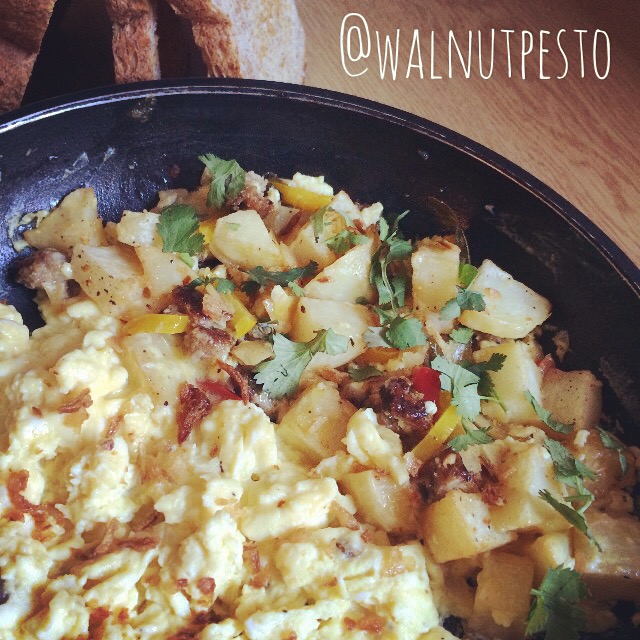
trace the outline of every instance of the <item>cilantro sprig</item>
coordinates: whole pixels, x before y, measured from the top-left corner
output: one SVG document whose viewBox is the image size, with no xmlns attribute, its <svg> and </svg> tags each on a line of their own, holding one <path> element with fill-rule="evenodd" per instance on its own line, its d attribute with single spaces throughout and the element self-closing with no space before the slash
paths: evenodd
<svg viewBox="0 0 640 640">
<path fill-rule="evenodd" d="M 298 267 L 285 271 L 271 271 L 265 270 L 262 266 L 258 266 L 246 272 L 250 280 L 243 285 L 243 290 L 248 293 L 254 293 L 262 286 L 270 284 L 285 286 L 290 285 L 299 279 L 312 277 L 316 272 L 318 266 L 316 262 L 310 261 L 305 267 Z M 294 294 L 297 295 L 301 293 L 301 288 L 298 290 L 294 288 Z"/>
<path fill-rule="evenodd" d="M 333 236 L 325 240 L 325 244 L 335 253 L 339 255 L 343 254 L 353 247 L 359 245 L 366 244 L 371 241 L 365 236 L 357 233 L 348 229 L 344 229 Z"/>
<path fill-rule="evenodd" d="M 573 432 L 573 426 L 561 422 L 552 415 L 550 411 L 544 409 L 531 393 L 530 391 L 525 391 L 525 396 L 529 401 L 534 409 L 535 412 L 542 421 L 552 430 L 562 434 L 567 434 Z"/>
<path fill-rule="evenodd" d="M 549 504 L 563 517 L 571 524 L 584 534 L 601 550 L 600 546 L 588 526 L 584 513 L 593 502 L 594 496 L 584 485 L 584 479 L 594 480 L 596 476 L 594 472 L 571 454 L 567 448 L 557 441 L 547 438 L 543 443 L 550 455 L 553 463 L 555 477 L 557 481 L 575 490 L 574 494 L 566 497 L 563 502 L 557 499 L 545 490 L 539 492 L 539 496 Z"/>
<path fill-rule="evenodd" d="M 235 289 L 234 283 L 230 279 L 207 276 L 199 277 L 191 281 L 188 286 L 190 288 L 195 288 L 199 286 L 205 286 L 211 283 L 219 293 L 232 293 Z"/>
<path fill-rule="evenodd" d="M 539 588 L 530 591 L 534 597 L 527 620 L 526 637 L 545 631 L 545 640 L 578 640 L 580 631 L 584 628 L 586 621 L 586 615 L 579 603 L 589 596 L 589 591 L 581 575 L 577 571 L 561 566 L 554 568 L 549 568 Z"/>
<path fill-rule="evenodd" d="M 297 390 L 302 374 L 316 353 L 325 353 L 329 355 L 335 355 L 343 353 L 348 349 L 349 341 L 347 337 L 337 334 L 331 329 L 319 331 L 313 339 L 307 342 L 294 342 L 280 334 L 275 334 L 273 344 L 275 357 L 257 366 L 255 379 L 272 398 L 276 399 L 292 395 Z"/>
<path fill-rule="evenodd" d="M 350 365 L 348 369 L 348 373 L 353 381 L 358 382 L 374 377 L 378 377 L 383 375 L 382 371 L 375 367 L 370 365 L 364 365 L 360 366 L 356 365 Z"/>
<path fill-rule="evenodd" d="M 204 164 L 213 178 L 210 187 L 207 200 L 208 205 L 219 208 L 223 206 L 226 199 L 236 197 L 244 187 L 246 178 L 246 171 L 238 164 L 236 160 L 224 160 L 212 154 L 205 154 L 199 157 L 200 161 Z"/>
<path fill-rule="evenodd" d="M 465 420 L 474 421 L 480 412 L 480 400 L 488 400 L 500 402 L 495 393 L 494 387 L 488 374 L 489 371 L 497 371 L 501 369 L 506 358 L 505 354 L 493 354 L 487 362 L 472 363 L 464 362 L 459 365 L 450 362 L 441 356 L 436 356 L 430 366 L 441 373 L 440 378 L 441 388 L 452 393 L 452 405 L 457 407 L 456 412 Z"/>
<path fill-rule="evenodd" d="M 628 463 L 624 453 L 624 446 L 613 436 L 611 434 L 600 427 L 597 428 L 602 444 L 608 449 L 617 451 L 619 462 L 623 477 L 628 472 Z"/>
<path fill-rule="evenodd" d="M 205 238 L 198 230 L 199 226 L 199 220 L 195 209 L 189 205 L 179 204 L 171 204 L 161 211 L 157 226 L 157 230 L 162 240 L 162 251 L 166 253 L 171 252 L 181 253 L 191 256 L 196 256 L 203 250 Z"/>
<path fill-rule="evenodd" d="M 465 433 L 457 436 L 450 440 L 449 447 L 456 452 L 464 451 L 470 446 L 484 444 L 488 444 L 494 441 L 494 439 L 489 433 L 489 427 L 485 428 L 471 428 L 463 421 L 462 425 Z"/>
</svg>

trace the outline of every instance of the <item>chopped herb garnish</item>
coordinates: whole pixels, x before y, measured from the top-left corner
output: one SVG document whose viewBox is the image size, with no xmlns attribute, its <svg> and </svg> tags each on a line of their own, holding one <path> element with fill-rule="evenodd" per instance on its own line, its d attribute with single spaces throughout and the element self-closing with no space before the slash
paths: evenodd
<svg viewBox="0 0 640 640">
<path fill-rule="evenodd" d="M 589 539 L 601 552 L 602 549 L 589 528 L 584 515 L 584 512 L 592 502 L 588 502 L 579 509 L 575 509 L 564 502 L 559 501 L 551 495 L 549 491 L 545 490 L 541 490 L 538 495 L 554 508 L 564 519 L 589 538 Z M 587 496 L 573 496 L 581 500 L 585 500 Z M 571 497 L 567 500 L 571 501 Z"/>
<path fill-rule="evenodd" d="M 204 235 L 198 232 L 199 222 L 195 209 L 189 205 L 173 204 L 164 208 L 160 214 L 157 229 L 163 243 L 162 251 L 166 253 L 171 252 L 184 253 L 193 257 L 202 251 L 204 244 Z"/>
<path fill-rule="evenodd" d="M 212 284 L 219 293 L 230 293 L 235 290 L 235 286 L 233 282 L 226 278 L 211 277 L 207 276 L 197 278 L 191 281 L 188 286 L 190 288 L 195 288 L 199 286 L 205 286 L 208 284 Z"/>
<path fill-rule="evenodd" d="M 290 282 L 288 285 L 292 292 L 296 297 L 304 297 L 307 295 L 306 294 L 303 288 L 295 282 Z"/>
<path fill-rule="evenodd" d="M 456 413 L 463 418 L 472 421 L 480 414 L 480 400 L 484 399 L 478 393 L 479 376 L 463 367 L 450 362 L 441 356 L 436 356 L 432 361 L 430 366 L 441 373 L 440 377 L 441 389 L 451 392 L 452 396 L 451 404 L 457 407 Z"/>
<path fill-rule="evenodd" d="M 502 404 L 497 396 L 493 382 L 488 372 L 495 372 L 501 370 L 507 356 L 500 353 L 493 353 L 488 360 L 474 363 L 462 362 L 460 365 L 475 374 L 479 377 L 478 390 L 481 395 L 494 400 Z"/>
<path fill-rule="evenodd" d="M 251 280 L 261 286 L 271 283 L 277 285 L 285 286 L 298 279 L 312 277 L 316 272 L 318 264 L 311 260 L 305 267 L 299 267 L 286 271 L 277 272 L 265 270 L 262 266 L 246 271 Z"/>
<path fill-rule="evenodd" d="M 212 154 L 206 154 L 199 157 L 200 161 L 204 164 L 213 178 L 211 184 L 207 201 L 209 206 L 222 207 L 227 198 L 232 198 L 239 194 L 245 186 L 246 173 L 238 163 L 234 160 L 224 160 Z"/>
<path fill-rule="evenodd" d="M 529 401 L 540 419 L 550 428 L 558 433 L 567 434 L 573 432 L 573 426 L 562 423 L 554 418 L 550 411 L 544 409 L 529 391 L 525 391 L 525 396 Z"/>
<path fill-rule="evenodd" d="M 343 353 L 347 350 L 350 341 L 347 337 L 337 334 L 331 329 L 323 329 L 310 341 L 301 343 L 292 341 L 280 334 L 275 334 L 273 343 L 275 357 L 257 366 L 255 379 L 257 383 L 263 385 L 263 389 L 274 399 L 292 395 L 297 390 L 301 376 L 315 354 L 323 352 L 332 355 Z"/>
<path fill-rule="evenodd" d="M 417 318 L 397 316 L 389 324 L 384 333 L 384 337 L 391 346 L 400 349 L 407 349 L 418 346 L 427 344 L 426 338 L 422 330 L 422 324 Z"/>
<path fill-rule="evenodd" d="M 372 378 L 382 376 L 383 374 L 380 370 L 373 366 L 367 365 L 360 366 L 354 365 L 349 365 L 348 372 L 352 380 L 357 382 Z"/>
<path fill-rule="evenodd" d="M 325 240 L 325 244 L 336 254 L 343 254 L 356 245 L 361 245 L 369 242 L 369 238 L 347 229 L 344 229 L 335 235 Z"/>
<path fill-rule="evenodd" d="M 628 463 L 624 453 L 624 446 L 613 436 L 611 434 L 600 427 L 597 428 L 600 438 L 604 446 L 608 449 L 617 451 L 619 462 L 623 477 L 628 472 Z"/>
<path fill-rule="evenodd" d="M 461 262 L 459 266 L 459 274 L 458 278 L 460 286 L 466 289 L 471 283 L 477 275 L 478 269 L 472 265 L 468 263 Z"/>
<path fill-rule="evenodd" d="M 526 630 L 526 636 L 530 636 L 545 630 L 545 640 L 578 640 L 580 631 L 584 629 L 586 621 L 585 611 L 577 604 L 589 596 L 589 591 L 581 575 L 577 571 L 561 566 L 554 568 L 549 568 L 539 588 L 531 591 L 534 598 L 528 616 Z"/>
<path fill-rule="evenodd" d="M 594 480 L 596 476 L 594 472 L 571 454 L 568 449 L 558 442 L 552 439 L 546 438 L 543 443 L 550 455 L 552 459 L 556 479 L 560 482 L 577 490 L 579 495 L 586 495 L 582 481 L 586 479 Z"/>
<path fill-rule="evenodd" d="M 484 428 L 471 428 L 463 421 L 462 425 L 465 432 L 463 435 L 459 435 L 455 437 L 449 442 L 449 446 L 453 451 L 457 452 L 466 450 L 470 446 L 484 444 L 488 444 L 494 441 L 494 439 L 488 432 L 490 427 Z"/>
<path fill-rule="evenodd" d="M 444 305 L 440 312 L 440 318 L 444 320 L 452 320 L 458 317 L 463 310 L 483 311 L 485 308 L 485 302 L 482 294 L 471 290 L 459 288 L 455 298 L 453 298 Z"/>
<path fill-rule="evenodd" d="M 460 344 L 467 344 L 471 340 L 473 333 L 473 329 L 466 327 L 462 326 L 452 330 L 450 336 L 453 341 Z"/>
</svg>

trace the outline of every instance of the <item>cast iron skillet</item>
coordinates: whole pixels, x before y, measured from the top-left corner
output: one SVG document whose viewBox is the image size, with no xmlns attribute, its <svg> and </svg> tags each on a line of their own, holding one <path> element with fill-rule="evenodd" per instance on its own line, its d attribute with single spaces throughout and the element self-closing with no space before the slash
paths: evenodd
<svg viewBox="0 0 640 640">
<path fill-rule="evenodd" d="M 625 430 L 625 440 L 640 445 L 637 417 L 640 413 L 640 331 L 640 272 L 606 235 L 566 201 L 521 169 L 476 143 L 425 120 L 379 104 L 323 90 L 264 82 L 229 80 L 190 80 L 181 82 L 157 82 L 79 94 L 71 101 L 50 101 L 0 118 L 0 296 L 18 307 L 32 328 L 41 323 L 29 292 L 12 283 L 16 255 L 7 235 L 7 221 L 22 213 L 51 207 L 70 191 L 84 185 L 94 187 L 103 217 L 116 220 L 123 207 L 134 210 L 153 205 L 158 189 L 196 186 L 202 167 L 196 156 L 208 152 L 237 160 L 246 168 L 288 176 L 298 170 L 308 174 L 324 174 L 328 182 L 363 202 L 382 201 L 388 211 L 412 210 L 404 230 L 420 236 L 442 230 L 429 211 L 434 197 L 472 221 L 467 234 L 474 264 L 488 257 L 550 299 L 554 305 L 552 324 L 570 330 L 571 351 L 564 363 L 565 369 L 590 368 L 605 382 L 605 409 Z"/>
<path fill-rule="evenodd" d="M 368 101 L 318 89 L 255 81 L 223 80 L 189 80 L 181 82 L 156 82 L 78 94 L 75 100 L 47 102 L 0 117 L 0 297 L 16 305 L 32 328 L 41 323 L 29 292 L 13 283 L 12 271 L 16 256 L 7 234 L 7 221 L 26 212 L 48 208 L 73 189 L 86 185 L 95 188 L 101 212 L 106 219 L 116 219 L 123 208 L 138 209 L 153 205 L 158 189 L 196 186 L 202 167 L 196 156 L 208 152 L 237 159 L 246 168 L 288 176 L 297 170 L 310 174 L 325 174 L 328 182 L 362 201 L 381 200 L 388 211 L 412 210 L 406 220 L 406 231 L 422 235 L 441 230 L 430 212 L 429 197 L 444 202 L 472 221 L 468 234 L 474 264 L 487 256 L 554 302 L 553 325 L 569 328 L 572 350 L 565 362 L 566 368 L 589 368 L 605 381 L 606 408 L 625 428 L 627 440 L 640 444 L 640 432 L 635 421 L 640 412 L 640 333 L 637 329 L 640 312 L 640 272 L 610 239 L 571 205 L 527 173 L 478 144 L 421 118 Z"/>
</svg>

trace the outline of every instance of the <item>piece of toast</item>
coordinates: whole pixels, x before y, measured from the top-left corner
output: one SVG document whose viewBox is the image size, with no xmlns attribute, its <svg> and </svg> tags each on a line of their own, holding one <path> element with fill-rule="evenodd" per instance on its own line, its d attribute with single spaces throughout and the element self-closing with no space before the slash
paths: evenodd
<svg viewBox="0 0 640 640">
<path fill-rule="evenodd" d="M 55 0 L 1 0 L 0 5 L 0 113 L 19 107 L 22 99 L 55 4 Z"/>
<path fill-rule="evenodd" d="M 294 0 L 271 0 L 267 2 L 258 2 L 254 0 L 169 0 L 172 7 L 191 21 L 195 43 L 199 47 L 209 76 L 239 77 L 301 83 L 304 77 L 305 34 L 297 12 Z"/>
<path fill-rule="evenodd" d="M 112 44 L 114 63 L 114 70 L 116 83 L 132 82 L 143 80 L 159 79 L 161 75 L 156 31 L 157 25 L 156 5 L 150 0 L 105 0 L 107 11 L 112 22 Z"/>
</svg>

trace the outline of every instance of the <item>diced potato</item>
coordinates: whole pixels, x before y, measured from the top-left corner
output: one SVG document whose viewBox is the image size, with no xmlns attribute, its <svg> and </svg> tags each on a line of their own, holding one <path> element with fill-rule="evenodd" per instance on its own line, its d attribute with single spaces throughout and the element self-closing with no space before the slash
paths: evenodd
<svg viewBox="0 0 640 640">
<path fill-rule="evenodd" d="M 443 306 L 450 300 L 456 296 L 459 275 L 460 253 L 460 247 L 442 238 L 435 237 L 421 242 L 411 258 L 413 272 L 412 277 L 413 306 L 415 313 L 423 319 L 429 314 L 434 314 L 438 315 Z"/>
<path fill-rule="evenodd" d="M 551 368 L 545 375 L 542 382 L 542 401 L 544 408 L 550 411 L 556 419 L 568 424 L 575 424 L 578 429 L 592 427 L 600 421 L 602 406 L 602 383 L 588 370 L 566 372 Z"/>
<path fill-rule="evenodd" d="M 147 246 L 136 246 L 135 251 L 143 268 L 145 281 L 153 299 L 171 291 L 175 287 L 181 285 L 184 281 L 193 279 L 195 272 L 174 253 L 165 253 L 158 247 L 151 245 Z"/>
<path fill-rule="evenodd" d="M 636 518 L 628 516 L 617 518 L 590 509 L 585 513 L 592 533 L 602 548 L 602 553 L 581 533 L 576 530 L 572 531 L 575 553 L 575 568 L 582 574 L 593 596 L 597 599 L 609 601 L 620 599 L 625 600 L 632 600 L 640 605 L 640 521 Z"/>
<path fill-rule="evenodd" d="M 503 552 L 494 551 L 485 558 L 482 569 L 477 577 L 477 588 L 474 606 L 474 612 L 470 623 L 471 627 L 480 631 L 487 627 L 490 633 L 493 624 L 509 628 L 514 637 L 522 637 L 531 600 L 530 592 L 533 584 L 534 570 L 533 561 L 529 558 Z"/>
<path fill-rule="evenodd" d="M 243 364 L 252 367 L 268 359 L 273 357 L 274 353 L 272 345 L 267 340 L 243 340 L 234 347 L 231 352 L 233 356 Z"/>
<path fill-rule="evenodd" d="M 273 236 L 266 227 L 260 215 L 255 210 L 241 210 L 220 218 L 217 222 L 214 229 L 210 248 L 213 255 L 224 263 L 247 269 L 261 266 L 268 270 L 282 270 L 288 268 L 279 246 Z"/>
<path fill-rule="evenodd" d="M 493 354 L 504 354 L 506 358 L 501 369 L 497 371 L 490 371 L 489 375 L 495 387 L 496 394 L 506 407 L 506 413 L 497 402 L 483 400 L 481 413 L 502 423 L 519 424 L 542 424 L 524 392 L 529 391 L 536 399 L 540 400 L 541 373 L 525 343 L 515 341 L 503 343 L 494 347 L 489 347 L 475 352 L 473 357 L 476 362 L 488 361 Z"/>
<path fill-rule="evenodd" d="M 548 300 L 533 291 L 501 269 L 489 260 L 484 260 L 468 290 L 483 293 L 486 308 L 482 312 L 466 310 L 460 316 L 461 323 L 475 330 L 484 332 L 503 338 L 522 338 L 547 318 L 551 312 L 551 305 Z"/>
<path fill-rule="evenodd" d="M 25 232 L 24 237 L 29 244 L 36 248 L 53 248 L 68 255 L 76 244 L 99 246 L 105 243 L 103 226 L 98 214 L 96 197 L 92 188 L 80 188 L 70 193 L 45 217 L 41 221 L 36 228 Z"/>
<path fill-rule="evenodd" d="M 289 333 L 291 329 L 293 314 L 297 306 L 298 298 L 279 285 L 273 287 L 268 296 L 265 296 L 262 302 L 265 310 L 269 316 L 269 319 L 276 324 L 276 330 L 281 333 Z"/>
<path fill-rule="evenodd" d="M 351 338 L 346 352 L 335 355 L 329 355 L 321 353 L 315 355 L 307 370 L 320 367 L 338 367 L 352 360 L 364 351 L 366 347 L 363 336 L 368 327 L 375 323 L 371 312 L 365 306 L 341 302 L 304 297 L 299 299 L 294 315 L 291 335 L 293 340 L 300 342 L 305 342 L 313 339 L 319 330 L 331 328 L 335 333 Z"/>
<path fill-rule="evenodd" d="M 156 227 L 159 220 L 159 215 L 155 213 L 147 211 L 140 212 L 125 210 L 120 221 L 116 224 L 116 232 L 118 241 L 135 247 L 152 245 L 156 232 Z"/>
<path fill-rule="evenodd" d="M 124 245 L 115 246 L 97 247 L 79 244 L 75 246 L 71 260 L 73 276 L 85 293 L 108 315 L 120 316 L 127 320 L 137 314 L 147 312 L 149 308 L 143 293 L 145 285 L 142 269 L 133 249 Z"/>
<path fill-rule="evenodd" d="M 291 242 L 288 244 L 291 255 L 293 255 L 298 266 L 303 266 L 312 261 L 316 262 L 320 268 L 324 268 L 333 262 L 336 257 L 332 250 L 324 243 L 325 235 L 320 235 L 317 240 L 314 233 L 312 222 L 309 221 L 299 230 Z"/>
<path fill-rule="evenodd" d="M 166 207 L 172 204 L 185 204 L 194 207 L 199 214 L 210 215 L 212 210 L 207 203 L 210 182 L 204 184 L 192 191 L 188 191 L 184 189 L 172 189 L 158 192 L 159 201 L 153 211 L 159 212 Z"/>
<path fill-rule="evenodd" d="M 355 303 L 360 297 L 372 302 L 374 293 L 369 281 L 371 260 L 374 250 L 374 244 L 370 239 L 366 244 L 358 245 L 352 248 L 330 265 L 326 267 L 312 280 L 305 287 L 305 292 L 309 297 Z"/>
<path fill-rule="evenodd" d="M 504 500 L 504 505 L 495 507 L 493 513 L 493 524 L 503 531 L 538 531 L 544 533 L 567 530 L 570 525 L 552 506 L 539 497 L 539 491 L 546 490 L 555 496 L 562 495 L 562 487 L 555 479 L 550 455 L 542 444 L 522 444 L 513 450 L 498 471 L 498 477 L 503 478 L 501 490 Z"/>
<path fill-rule="evenodd" d="M 367 522 L 388 532 L 415 532 L 416 528 L 415 516 L 416 512 L 412 491 L 409 486 L 400 486 L 392 478 L 375 470 L 346 474 L 341 481 L 349 494 L 353 497 L 357 507 L 358 514 Z"/>
<path fill-rule="evenodd" d="M 317 464 L 322 460 L 333 455 L 339 450 L 345 450 L 341 440 L 345 437 L 347 423 L 356 410 L 352 404 L 342 399 L 335 384 L 330 382 L 320 382 L 304 391 L 293 403 L 280 422 L 277 432 L 278 436 L 292 447 L 300 451 L 310 464 Z"/>
<path fill-rule="evenodd" d="M 479 494 L 465 493 L 459 490 L 452 490 L 440 500 L 426 507 L 423 514 L 422 531 L 425 542 L 436 562 L 444 562 L 472 556 L 502 546 L 515 538 L 515 534 L 501 530 L 494 525 L 492 511 Z"/>
<path fill-rule="evenodd" d="M 574 560 L 571 554 L 571 537 L 569 532 L 553 532 L 539 537 L 527 547 L 526 554 L 534 561 L 534 584 L 539 585 L 546 574 L 549 568 L 555 568 L 561 565 L 571 568 L 574 566 Z"/>
</svg>

